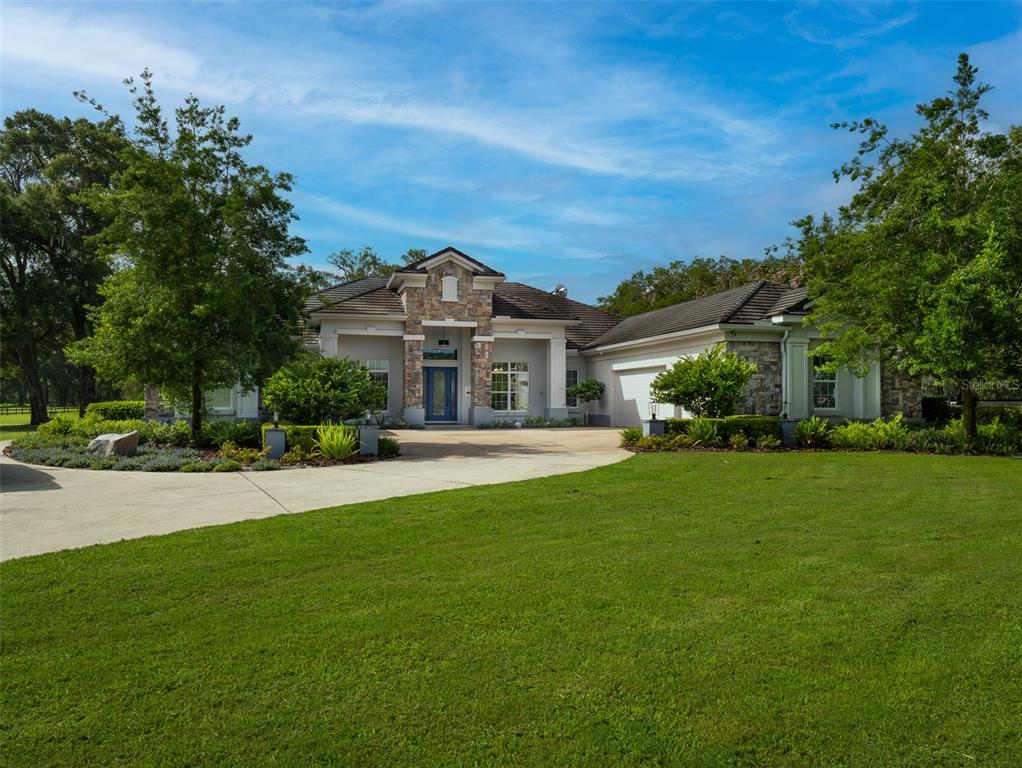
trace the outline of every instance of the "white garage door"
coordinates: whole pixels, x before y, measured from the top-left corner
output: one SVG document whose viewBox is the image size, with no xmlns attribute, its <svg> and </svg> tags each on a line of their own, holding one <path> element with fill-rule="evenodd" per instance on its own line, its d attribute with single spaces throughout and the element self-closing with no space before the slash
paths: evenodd
<svg viewBox="0 0 1022 768">
<path fill-rule="evenodd" d="M 651 415 L 650 404 L 650 386 L 657 375 L 666 369 L 662 366 L 654 368 L 615 372 L 615 394 L 614 425 L 619 426 L 639 426 L 641 421 L 649 419 Z M 658 404 L 656 410 L 658 418 L 671 418 L 674 414 L 674 406 Z"/>
</svg>

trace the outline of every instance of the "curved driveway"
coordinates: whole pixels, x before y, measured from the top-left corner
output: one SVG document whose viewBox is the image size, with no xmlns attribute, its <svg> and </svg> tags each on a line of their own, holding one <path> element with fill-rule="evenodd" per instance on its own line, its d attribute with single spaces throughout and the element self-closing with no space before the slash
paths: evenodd
<svg viewBox="0 0 1022 768">
<path fill-rule="evenodd" d="M 204 526 L 352 503 L 469 486 L 514 481 L 584 470 L 622 460 L 630 454 L 618 448 L 618 431 L 611 429 L 543 429 L 493 430 L 455 429 L 395 432 L 404 454 L 399 459 L 350 466 L 220 474 L 158 473 L 93 471 L 31 466 L 0 457 L 0 560 Z"/>
</svg>

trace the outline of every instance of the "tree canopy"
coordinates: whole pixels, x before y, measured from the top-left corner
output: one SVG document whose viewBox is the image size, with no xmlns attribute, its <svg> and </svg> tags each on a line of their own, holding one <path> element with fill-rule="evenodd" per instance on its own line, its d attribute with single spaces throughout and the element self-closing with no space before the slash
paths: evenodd
<svg viewBox="0 0 1022 768">
<path fill-rule="evenodd" d="M 203 414 L 203 392 L 237 383 L 252 387 L 295 354 L 307 283 L 288 260 L 306 251 L 304 241 L 288 232 L 295 215 L 284 193 L 291 190 L 292 176 L 246 163 L 241 154 L 253 137 L 241 133 L 238 119 L 225 117 L 225 107 L 205 107 L 192 95 L 174 113 L 173 131 L 156 98 L 150 72 L 144 71 L 139 82 L 125 80 L 134 99 L 137 126 L 125 154 L 125 168 L 115 175 L 110 189 L 96 189 L 90 202 L 111 221 L 96 240 L 103 253 L 118 257 L 123 267 L 104 283 L 101 292 L 105 301 L 94 310 L 95 333 L 73 348 L 77 359 L 93 364 L 104 378 L 152 386 L 178 401 L 190 399 L 193 436 L 199 433 Z"/>
<path fill-rule="evenodd" d="M 401 257 L 401 264 L 386 262 L 372 247 L 365 245 L 358 252 L 346 247 L 328 256 L 328 261 L 333 270 L 324 274 L 329 279 L 335 279 L 340 282 L 350 282 L 370 277 L 387 277 L 402 266 L 423 258 L 427 255 L 425 249 L 408 249 Z"/>
<path fill-rule="evenodd" d="M 1022 371 L 1022 127 L 1013 126 L 1003 135 L 982 130 L 987 114 L 979 104 L 991 87 L 977 82 L 977 71 L 964 53 L 959 57 L 954 90 L 915 109 L 923 124 L 905 140 L 891 137 L 886 126 L 872 119 L 834 125 L 862 137 L 856 157 L 835 171 L 835 179 L 847 178 L 858 185 L 857 192 L 836 218 L 809 216 L 797 223 L 803 232 L 797 248 L 809 264 L 809 292 L 816 302 L 810 319 L 832 336 L 815 353 L 829 357 L 832 365 L 860 369 L 877 356 L 911 375 L 930 376 L 960 391 L 967 433 L 974 438 L 977 392 L 1012 381 L 1017 392 Z"/>
<path fill-rule="evenodd" d="M 59 118 L 30 108 L 6 117 L 0 137 L 0 209 L 4 221 L 0 234 L 0 337 L 3 341 L 4 357 L 16 359 L 18 374 L 28 392 L 33 425 L 47 419 L 46 366 L 62 361 L 59 350 L 70 340 L 84 338 L 91 329 L 86 307 L 99 299 L 98 286 L 111 271 L 110 260 L 96 248 L 91 238 L 105 227 L 106 217 L 87 202 L 85 191 L 109 185 L 112 175 L 121 168 L 121 154 L 126 144 L 120 120 L 109 117 L 96 122 L 85 119 Z M 82 410 L 95 395 L 95 372 L 86 365 L 74 371 L 79 405 Z"/>
<path fill-rule="evenodd" d="M 598 298 L 599 306 L 620 316 L 630 316 L 737 287 L 761 279 L 795 285 L 800 284 L 804 276 L 804 266 L 798 250 L 779 255 L 776 248 L 770 248 L 762 259 L 745 258 L 737 259 L 721 256 L 716 259 L 700 258 L 672 261 L 669 265 L 656 267 L 649 272 L 639 271 L 620 283 L 611 295 Z"/>
</svg>

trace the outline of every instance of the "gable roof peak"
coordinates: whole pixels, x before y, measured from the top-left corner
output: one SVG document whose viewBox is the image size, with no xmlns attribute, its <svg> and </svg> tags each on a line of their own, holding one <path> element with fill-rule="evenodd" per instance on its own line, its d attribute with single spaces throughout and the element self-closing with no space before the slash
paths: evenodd
<svg viewBox="0 0 1022 768">
<path fill-rule="evenodd" d="M 448 260 L 462 261 L 475 275 L 481 276 L 504 277 L 504 274 L 492 268 L 460 250 L 452 246 L 447 246 L 417 261 L 407 264 L 396 270 L 395 274 L 420 274 L 426 272 L 430 267 Z"/>
</svg>

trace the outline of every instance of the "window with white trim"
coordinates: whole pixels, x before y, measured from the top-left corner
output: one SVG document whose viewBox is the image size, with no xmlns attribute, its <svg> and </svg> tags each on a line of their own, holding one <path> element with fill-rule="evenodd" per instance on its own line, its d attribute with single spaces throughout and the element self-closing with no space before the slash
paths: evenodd
<svg viewBox="0 0 1022 768">
<path fill-rule="evenodd" d="M 206 402 L 208 410 L 214 413 L 218 413 L 233 412 L 234 408 L 233 399 L 233 387 L 221 388 L 210 391 L 206 396 Z"/>
<path fill-rule="evenodd" d="M 579 380 L 579 371 L 574 369 L 568 369 L 566 372 L 565 382 L 566 390 L 565 401 L 568 408 L 578 408 L 578 400 L 577 396 L 569 394 L 567 391 L 578 384 Z"/>
<path fill-rule="evenodd" d="M 382 386 L 386 394 L 386 404 L 384 410 L 389 411 L 389 360 L 367 360 L 363 361 L 363 365 L 369 370 L 371 378 Z"/>
<path fill-rule="evenodd" d="M 494 411 L 505 412 L 524 412 L 529 410 L 528 387 L 528 362 L 493 362 L 491 372 L 491 406 Z"/>
<path fill-rule="evenodd" d="M 458 302 L 458 277 L 449 275 L 442 278 L 442 291 L 441 300 L 447 302 Z"/>
<path fill-rule="evenodd" d="M 821 366 L 825 365 L 827 361 L 823 357 L 813 357 L 813 370 L 812 391 L 813 405 L 815 409 L 836 409 L 837 377 L 836 371 L 829 371 L 821 370 Z"/>
</svg>

